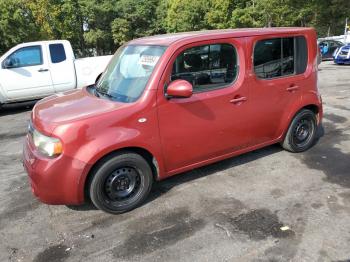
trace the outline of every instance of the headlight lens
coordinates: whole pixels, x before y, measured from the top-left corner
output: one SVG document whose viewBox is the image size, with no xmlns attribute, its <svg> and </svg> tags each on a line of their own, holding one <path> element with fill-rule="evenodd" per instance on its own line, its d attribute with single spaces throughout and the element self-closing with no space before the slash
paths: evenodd
<svg viewBox="0 0 350 262">
<path fill-rule="evenodd" d="M 36 148 L 43 154 L 47 156 L 52 157 L 60 155 L 62 152 L 62 144 L 60 140 L 59 139 L 46 136 L 34 129 L 32 132 L 33 141 Z"/>
</svg>

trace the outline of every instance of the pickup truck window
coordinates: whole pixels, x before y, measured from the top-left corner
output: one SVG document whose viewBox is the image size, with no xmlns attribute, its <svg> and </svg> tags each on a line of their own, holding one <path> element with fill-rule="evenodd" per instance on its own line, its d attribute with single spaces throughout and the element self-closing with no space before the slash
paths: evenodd
<svg viewBox="0 0 350 262">
<path fill-rule="evenodd" d="M 220 88 L 226 86 L 234 81 L 237 75 L 237 57 L 235 48 L 230 44 L 216 44 L 212 45 L 207 45 L 190 48 L 181 53 L 176 59 L 173 65 L 171 81 L 178 79 L 186 80 L 192 84 L 195 92 L 207 91 L 208 90 Z"/>
<path fill-rule="evenodd" d="M 9 66 L 7 67 L 13 68 L 26 67 L 30 66 L 34 66 L 43 64 L 41 46 L 32 46 L 28 47 L 24 47 L 17 50 L 8 57 L 7 59 L 9 62 Z"/>
<path fill-rule="evenodd" d="M 154 68 L 167 47 L 161 46 L 135 45 L 129 45 L 120 47 L 110 62 L 106 70 L 101 77 L 96 86 L 97 95 L 107 97 L 115 101 L 129 103 L 136 101 L 141 96 L 152 73 Z"/>
<path fill-rule="evenodd" d="M 58 63 L 62 62 L 66 60 L 66 55 L 65 50 L 63 44 L 50 44 L 49 47 L 51 59 L 52 64 L 53 63 Z"/>
<path fill-rule="evenodd" d="M 306 41 L 305 37 L 301 36 L 296 37 L 278 38 L 262 40 L 257 42 L 254 49 L 254 66 L 255 74 L 260 78 L 267 79 L 304 73 L 306 69 L 308 55 Z"/>
</svg>

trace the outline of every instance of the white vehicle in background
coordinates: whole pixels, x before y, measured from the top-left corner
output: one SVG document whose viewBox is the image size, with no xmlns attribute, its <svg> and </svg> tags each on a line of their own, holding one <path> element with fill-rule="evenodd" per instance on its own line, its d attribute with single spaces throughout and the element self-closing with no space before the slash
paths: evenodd
<svg viewBox="0 0 350 262">
<path fill-rule="evenodd" d="M 42 98 L 53 94 L 87 86 L 95 83 L 108 64 L 112 56 L 88 57 L 90 58 L 75 59 L 72 47 L 69 41 L 63 40 L 43 41 L 19 44 L 8 51 L 0 58 L 0 105 L 8 103 L 32 100 Z"/>
</svg>

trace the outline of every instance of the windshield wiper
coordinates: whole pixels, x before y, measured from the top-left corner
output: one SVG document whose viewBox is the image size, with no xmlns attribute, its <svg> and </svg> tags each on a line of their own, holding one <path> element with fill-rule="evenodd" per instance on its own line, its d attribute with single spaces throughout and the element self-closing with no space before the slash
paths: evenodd
<svg viewBox="0 0 350 262">
<path fill-rule="evenodd" d="M 106 92 L 104 92 L 100 90 L 96 87 L 95 90 L 95 95 L 98 97 L 102 96 L 101 95 L 106 97 L 111 98 L 113 99 L 114 97 Z"/>
</svg>

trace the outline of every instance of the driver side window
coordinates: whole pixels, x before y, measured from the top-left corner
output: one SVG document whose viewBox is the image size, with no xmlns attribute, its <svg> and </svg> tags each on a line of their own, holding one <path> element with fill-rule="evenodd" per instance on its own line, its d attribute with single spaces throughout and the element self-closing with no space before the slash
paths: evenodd
<svg viewBox="0 0 350 262">
<path fill-rule="evenodd" d="M 39 65 L 43 64 L 42 54 L 40 46 L 29 46 L 31 47 L 27 47 L 21 48 L 10 55 L 6 60 L 7 64 L 6 65 L 7 68 L 15 68 L 33 66 Z"/>
<path fill-rule="evenodd" d="M 193 87 L 193 91 L 196 92 L 206 91 L 224 87 L 231 83 L 236 79 L 237 73 L 237 57 L 235 48 L 230 44 L 215 44 L 211 45 L 205 45 L 187 49 L 179 55 L 174 62 L 172 70 L 171 81 L 182 79 L 191 83 Z"/>
</svg>

